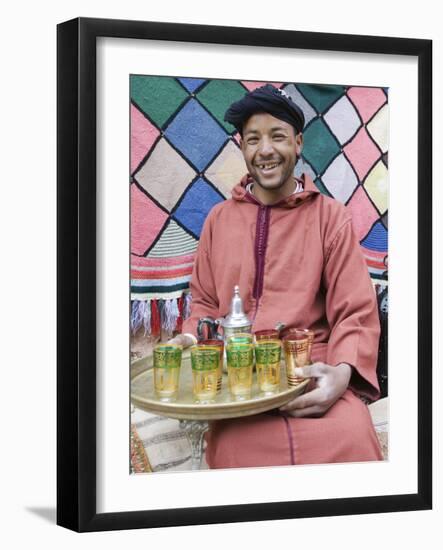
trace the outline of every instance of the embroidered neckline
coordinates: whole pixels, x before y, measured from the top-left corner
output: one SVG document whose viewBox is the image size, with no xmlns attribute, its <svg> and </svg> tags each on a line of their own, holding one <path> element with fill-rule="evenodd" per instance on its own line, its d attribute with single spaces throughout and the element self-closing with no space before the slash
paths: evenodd
<svg viewBox="0 0 443 550">
<path fill-rule="evenodd" d="M 298 180 L 296 180 L 296 187 L 293 193 L 292 192 L 290 196 L 300 193 L 304 191 L 303 184 Z M 251 195 L 255 196 L 253 192 L 253 182 L 251 182 L 246 185 L 246 191 L 250 193 Z"/>
</svg>

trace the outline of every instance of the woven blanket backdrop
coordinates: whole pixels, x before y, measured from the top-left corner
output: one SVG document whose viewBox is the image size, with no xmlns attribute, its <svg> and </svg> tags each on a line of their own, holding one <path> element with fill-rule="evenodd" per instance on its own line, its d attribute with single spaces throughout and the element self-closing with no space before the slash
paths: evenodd
<svg viewBox="0 0 443 550">
<path fill-rule="evenodd" d="M 145 334 L 159 335 L 162 328 L 169 333 L 181 329 L 181 321 L 188 315 L 191 297 L 188 292 L 195 252 L 204 220 L 213 206 L 229 197 L 232 188 L 247 171 L 239 145 L 239 136 L 234 127 L 223 121 L 224 114 L 231 103 L 265 82 L 260 82 L 130 75 L 131 168 L 131 328 L 135 332 L 143 326 Z M 321 192 L 342 202 L 351 210 L 355 230 L 378 294 L 387 285 L 388 174 L 388 90 L 380 87 L 362 87 L 297 83 L 271 83 L 286 92 L 302 109 L 306 119 L 302 157 L 296 165 L 295 176 L 305 172 L 310 175 Z"/>
</svg>

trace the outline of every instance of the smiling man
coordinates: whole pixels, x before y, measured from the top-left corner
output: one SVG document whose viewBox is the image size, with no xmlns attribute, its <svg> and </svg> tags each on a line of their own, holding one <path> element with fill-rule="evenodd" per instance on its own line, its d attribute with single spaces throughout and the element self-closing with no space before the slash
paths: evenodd
<svg viewBox="0 0 443 550">
<path fill-rule="evenodd" d="M 232 198 L 215 206 L 207 217 L 200 239 L 191 285 L 193 299 L 190 317 L 183 323 L 183 333 L 174 339 L 186 346 L 194 342 L 198 318 L 209 316 L 216 318 L 228 314 L 234 285 L 239 284 L 245 310 L 253 322 L 253 330 L 270 329 L 281 321 L 288 327 L 312 329 L 315 335 L 312 353 L 314 364 L 299 370 L 298 375 L 313 378 L 309 391 L 291 401 L 279 410 L 244 418 L 213 422 L 207 437 L 206 459 L 210 468 L 219 468 L 380 460 L 382 456 L 366 403 L 379 397 L 376 369 L 379 334 L 379 322 L 375 295 L 361 251 L 352 229 L 351 215 L 341 203 L 321 194 L 307 175 L 294 178 L 294 169 L 303 147 L 304 112 L 282 91 L 267 85 L 247 94 L 227 111 L 225 119 L 236 127 L 241 136 L 241 149 L 249 172 L 232 191 Z"/>
</svg>

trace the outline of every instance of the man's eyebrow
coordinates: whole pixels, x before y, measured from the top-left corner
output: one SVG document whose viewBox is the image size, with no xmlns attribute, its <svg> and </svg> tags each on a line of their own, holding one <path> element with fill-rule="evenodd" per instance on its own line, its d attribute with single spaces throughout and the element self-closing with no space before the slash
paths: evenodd
<svg viewBox="0 0 443 550">
<path fill-rule="evenodd" d="M 270 128 L 271 132 L 282 131 L 287 132 L 288 130 L 284 127 L 278 126 Z M 260 133 L 259 130 L 253 129 L 251 129 L 247 131 L 246 130 L 245 135 L 252 134 L 258 134 Z"/>
</svg>

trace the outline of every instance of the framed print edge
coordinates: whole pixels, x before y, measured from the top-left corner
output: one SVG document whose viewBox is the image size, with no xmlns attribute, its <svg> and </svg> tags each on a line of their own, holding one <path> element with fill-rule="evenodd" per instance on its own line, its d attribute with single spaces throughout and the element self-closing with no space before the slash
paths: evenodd
<svg viewBox="0 0 443 550">
<path fill-rule="evenodd" d="M 417 180 L 420 191 L 418 198 L 418 343 L 418 366 L 419 370 L 418 383 L 418 494 L 432 509 L 432 349 L 433 334 L 432 325 L 432 41 L 425 41 L 419 54 L 419 70 L 418 141 L 418 169 Z"/>
<path fill-rule="evenodd" d="M 78 261 L 78 202 L 77 198 L 78 184 L 78 141 L 77 136 L 78 120 L 78 22 L 71 21 L 57 27 L 57 524 L 79 531 L 78 511 L 79 507 L 79 489 L 78 464 L 80 450 L 78 444 L 79 425 L 77 419 L 78 407 L 78 383 L 77 374 L 79 338 L 77 325 L 78 311 L 77 291 L 79 282 L 77 273 Z M 65 311 L 70 311 L 72 315 L 66 315 Z"/>
<path fill-rule="evenodd" d="M 425 40 L 326 34 L 284 31 L 93 19 L 76 19 L 58 25 L 57 42 L 57 195 L 57 444 L 57 524 L 78 531 L 89 531 L 279 519 L 429 509 L 432 505 L 432 355 L 432 275 L 431 271 L 432 131 L 432 42 Z M 96 340 L 96 260 L 97 256 L 96 233 L 97 206 L 96 185 L 96 38 L 101 36 L 193 42 L 377 53 L 392 53 L 417 56 L 419 65 L 418 155 L 418 246 L 418 302 L 418 452 L 417 493 L 385 496 L 184 508 L 111 513 L 96 513 L 96 466 L 96 397 L 97 389 L 96 364 L 97 345 Z"/>
</svg>

